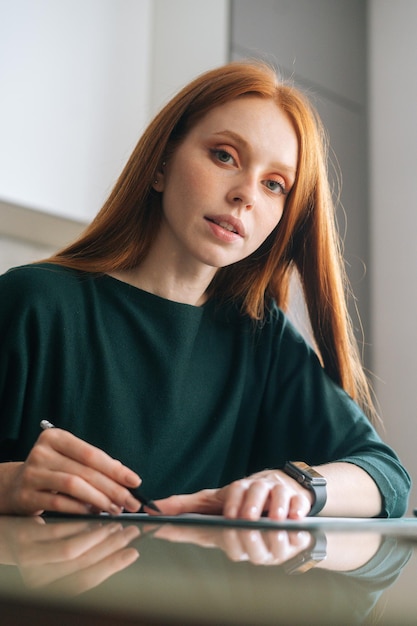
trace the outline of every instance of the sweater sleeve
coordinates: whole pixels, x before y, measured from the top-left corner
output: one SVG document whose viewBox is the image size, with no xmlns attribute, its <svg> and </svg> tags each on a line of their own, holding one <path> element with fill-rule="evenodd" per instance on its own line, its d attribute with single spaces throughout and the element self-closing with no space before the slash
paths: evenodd
<svg viewBox="0 0 417 626">
<path fill-rule="evenodd" d="M 0 332 L 2 337 L 0 351 L 0 461 L 15 460 L 23 460 L 26 456 L 39 434 L 39 422 L 42 416 L 51 415 L 49 405 L 44 399 L 48 394 L 43 373 L 47 361 L 46 356 L 53 347 L 54 360 L 51 369 L 56 365 L 60 350 L 50 338 L 54 308 L 54 304 L 60 297 L 58 282 L 51 282 L 50 278 L 53 274 L 39 267 L 35 270 L 30 267 L 22 266 L 11 270 L 0 277 Z"/>
<path fill-rule="evenodd" d="M 260 445 L 265 453 L 263 467 L 280 467 L 288 460 L 303 460 L 313 465 L 339 461 L 356 464 L 370 474 L 378 486 L 383 497 L 383 510 L 380 516 L 399 517 L 406 512 L 411 479 L 396 454 L 382 439 L 355 402 L 326 374 L 315 353 L 282 313 L 278 311 L 276 323 L 270 325 L 267 351 L 270 365 L 266 382 L 258 433 Z"/>
<path fill-rule="evenodd" d="M 0 277 L 0 334 L 1 338 L 0 361 L 0 460 L 7 460 L 7 455 L 2 459 L 7 442 L 17 439 L 19 433 L 25 398 L 25 392 L 29 362 L 29 354 L 30 331 L 28 327 L 28 308 L 22 305 L 23 295 L 27 291 L 25 282 L 14 281 L 10 273 Z"/>
</svg>

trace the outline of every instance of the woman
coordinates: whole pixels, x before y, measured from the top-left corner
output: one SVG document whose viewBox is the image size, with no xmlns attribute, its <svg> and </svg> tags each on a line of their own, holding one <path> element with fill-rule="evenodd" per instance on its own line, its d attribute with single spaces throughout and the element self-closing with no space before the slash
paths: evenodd
<svg viewBox="0 0 417 626">
<path fill-rule="evenodd" d="M 137 511 L 141 505 L 128 490 L 142 483 L 163 513 L 202 512 L 251 519 L 266 515 L 274 519 L 299 518 L 307 515 L 400 516 L 406 509 L 410 480 L 394 452 L 381 441 L 370 422 L 374 413 L 367 384 L 355 347 L 345 303 L 343 265 L 338 246 L 326 169 L 326 154 L 321 125 L 305 99 L 295 88 L 280 83 L 271 68 L 251 63 L 233 63 L 201 75 L 169 102 L 145 131 L 105 205 L 80 239 L 42 264 L 11 270 L 1 278 L 1 326 L 4 330 L 0 358 L 0 513 L 35 514 L 47 510 L 77 513 Z M 292 273 L 298 272 L 306 299 L 318 357 L 284 316 Z M 39 421 L 45 418 L 58 426 L 39 434 Z"/>
</svg>

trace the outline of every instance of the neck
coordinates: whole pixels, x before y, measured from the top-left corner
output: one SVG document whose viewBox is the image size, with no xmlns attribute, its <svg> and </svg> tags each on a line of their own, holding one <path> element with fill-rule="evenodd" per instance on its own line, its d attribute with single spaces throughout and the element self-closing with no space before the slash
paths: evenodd
<svg viewBox="0 0 417 626">
<path fill-rule="evenodd" d="M 131 270 L 124 270 L 113 272 L 111 275 L 115 278 L 143 290 L 169 300 L 194 306 L 201 306 L 206 302 L 207 298 L 206 292 L 209 285 L 215 274 L 215 268 L 203 268 L 207 271 L 194 272 L 190 271 L 176 271 L 171 265 L 168 269 L 161 261 L 157 264 L 153 263 L 149 256 L 137 267 Z"/>
</svg>

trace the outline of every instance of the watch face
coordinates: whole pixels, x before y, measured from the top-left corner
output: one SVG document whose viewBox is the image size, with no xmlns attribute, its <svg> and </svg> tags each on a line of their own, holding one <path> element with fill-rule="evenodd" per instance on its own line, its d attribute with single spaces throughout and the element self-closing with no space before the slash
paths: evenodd
<svg viewBox="0 0 417 626">
<path fill-rule="evenodd" d="M 310 466 L 303 462 L 291 462 L 287 463 L 288 470 L 290 467 L 293 473 L 293 477 L 300 482 L 309 482 L 313 485 L 326 485 L 327 483 L 326 479 L 314 469 Z"/>
<path fill-rule="evenodd" d="M 320 474 L 304 462 L 286 462 L 283 468 L 283 471 L 294 479 L 305 488 L 315 493 L 314 494 L 314 500 L 308 515 L 313 516 L 317 515 L 322 510 L 326 503 L 327 497 L 326 487 L 327 483 L 326 479 Z"/>
<path fill-rule="evenodd" d="M 318 480 L 321 482 L 316 484 L 322 484 L 322 481 L 325 481 L 324 477 L 313 468 L 309 466 L 305 466 L 307 467 L 306 473 L 307 473 L 311 476 L 315 483 L 317 479 Z"/>
</svg>

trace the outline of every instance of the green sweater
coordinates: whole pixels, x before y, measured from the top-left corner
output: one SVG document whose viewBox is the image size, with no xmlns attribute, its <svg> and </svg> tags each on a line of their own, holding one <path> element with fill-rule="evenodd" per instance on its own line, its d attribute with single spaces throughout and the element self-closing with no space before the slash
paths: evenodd
<svg viewBox="0 0 417 626">
<path fill-rule="evenodd" d="M 286 460 L 303 460 L 313 465 L 339 460 L 354 463 L 366 470 L 377 482 L 384 498 L 385 516 L 401 516 L 406 510 L 410 479 L 394 452 L 384 444 L 356 404 L 328 378 L 313 351 L 277 307 L 273 307 L 264 324 L 256 325 L 233 306 L 220 306 L 211 300 L 201 308 L 169 301 L 109 277 L 82 273 L 49 264 L 12 269 L 0 278 L 0 461 L 24 460 L 38 436 L 40 419 L 46 419 L 108 452 L 142 475 L 147 492 L 155 499 L 174 494 L 221 486 L 255 471 L 282 466 Z"/>
</svg>

